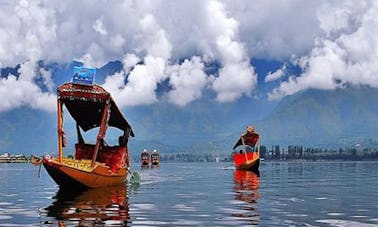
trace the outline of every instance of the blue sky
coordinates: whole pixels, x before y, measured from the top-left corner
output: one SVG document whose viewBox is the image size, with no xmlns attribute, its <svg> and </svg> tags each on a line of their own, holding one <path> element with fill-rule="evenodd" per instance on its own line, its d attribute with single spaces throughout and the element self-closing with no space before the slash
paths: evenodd
<svg viewBox="0 0 378 227">
<path fill-rule="evenodd" d="M 254 98 L 254 92 L 261 84 L 269 88 L 264 95 L 269 100 L 275 100 L 308 89 L 333 89 L 350 85 L 367 85 L 378 88 L 378 19 L 378 2 L 354 0 L 316 1 L 282 0 L 231 0 L 219 1 L 213 0 L 175 1 L 95 1 L 23 0 L 19 1 L 3 0 L 0 4 L 0 68 L 19 66 L 17 76 L 10 73 L 3 75 L 0 81 L 0 97 L 8 97 L 0 102 L 0 113 L 24 106 L 54 112 L 56 105 L 56 83 L 62 79 L 49 68 L 41 67 L 41 60 L 46 65 L 66 65 L 74 61 L 82 62 L 85 66 L 100 68 L 110 61 L 122 61 L 122 70 L 106 77 L 102 85 L 111 92 L 120 107 L 148 105 L 164 100 L 178 107 L 183 107 L 203 98 L 204 94 L 209 91 L 214 93 L 213 101 L 223 103 L 234 102 L 243 98 Z M 267 64 L 271 69 L 262 73 L 255 69 L 260 62 L 253 59 L 262 59 L 279 64 Z M 205 69 L 205 65 L 216 61 L 219 65 L 218 72 L 208 73 Z M 161 96 L 157 95 L 157 88 L 168 81 L 170 90 Z"/>
</svg>

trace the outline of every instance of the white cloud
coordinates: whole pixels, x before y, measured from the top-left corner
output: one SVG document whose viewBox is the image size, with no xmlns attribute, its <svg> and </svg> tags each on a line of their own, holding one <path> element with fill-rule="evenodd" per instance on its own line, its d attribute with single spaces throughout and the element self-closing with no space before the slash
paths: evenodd
<svg viewBox="0 0 378 227">
<path fill-rule="evenodd" d="M 378 12 L 378 3 L 366 1 L 357 7 L 350 1 L 346 1 L 341 4 L 333 5 L 329 7 L 327 12 L 321 10 L 318 16 L 326 36 L 317 38 L 313 49 L 308 56 L 299 57 L 298 61 L 303 73 L 296 78 L 291 78 L 283 83 L 269 94 L 269 98 L 274 99 L 293 94 L 299 91 L 311 88 L 322 89 L 334 89 L 338 87 L 342 87 L 347 84 L 358 85 L 366 85 L 378 87 L 378 35 L 378 21 L 375 16 Z"/>
<path fill-rule="evenodd" d="M 202 97 L 202 91 L 208 82 L 207 76 L 204 72 L 204 65 L 199 57 L 193 57 L 189 60 L 185 60 L 181 65 L 177 64 L 172 66 L 169 70 L 169 74 L 170 82 L 173 88 L 168 94 L 168 100 L 172 103 L 179 106 L 184 106 L 193 101 Z"/>
<path fill-rule="evenodd" d="M 265 78 L 265 82 L 271 82 L 276 80 L 280 78 L 285 75 L 286 68 L 286 64 L 284 64 L 282 68 L 279 69 L 272 73 L 271 71 L 267 74 Z"/>
<path fill-rule="evenodd" d="M 223 4 L 217 1 L 210 1 L 208 5 L 208 12 L 209 30 L 211 30 L 216 40 L 216 48 L 219 53 L 222 65 L 222 67 L 219 72 L 219 77 L 215 78 L 212 88 L 217 92 L 217 100 L 221 102 L 230 102 L 240 98 L 243 94 L 250 95 L 251 91 L 257 83 L 257 76 L 254 72 L 253 68 L 249 63 L 249 57 L 247 56 L 247 52 L 244 45 L 238 41 L 238 22 L 233 18 L 228 16 Z"/>
<path fill-rule="evenodd" d="M 375 1 L 363 0 L 357 2 L 353 0 L 329 1 L 322 0 L 303 3 L 299 0 L 275 0 L 259 1 L 231 0 L 219 1 L 209 0 L 175 1 L 158 0 L 154 1 L 100 1 L 19 0 L 21 1 L 3 1 L 0 5 L 0 67 L 14 67 L 19 64 L 39 61 L 65 63 L 80 59 L 86 66 L 99 67 L 112 60 L 122 60 L 124 64 L 123 72 L 107 77 L 105 85 L 117 91 L 115 96 L 126 105 L 148 104 L 157 101 L 156 90 L 160 82 L 168 80 L 173 89 L 166 94 L 168 99 L 178 105 L 184 105 L 200 98 L 205 89 L 212 89 L 216 94 L 216 100 L 223 102 L 232 101 L 242 96 L 250 96 L 257 83 L 256 73 L 250 61 L 253 57 L 287 61 L 293 57 L 303 70 L 302 74 L 290 77 L 269 94 L 269 98 L 279 98 L 308 88 L 331 89 L 344 86 L 348 83 L 358 85 L 365 84 L 378 87 L 377 75 L 378 31 L 377 21 L 378 5 Z M 22 75 L 14 80 L 11 75 L 1 79 L 3 85 L 12 83 L 14 87 L 14 101 L 4 106 L 5 109 L 27 104 L 23 102 L 18 87 L 34 86 L 35 95 L 27 93 L 36 100 L 50 100 L 53 79 L 49 73 L 37 68 L 24 66 Z M 205 75 L 202 64 L 206 61 L 218 61 L 221 67 L 216 77 Z M 283 72 L 279 70 L 268 75 L 267 82 L 281 78 Z M 41 89 L 36 82 L 37 74 L 41 76 L 45 88 Z M 184 81 L 190 77 L 195 80 L 196 88 Z M 134 97 L 133 101 L 127 101 L 127 97 Z M 178 97 L 172 100 L 174 94 Z"/>
<path fill-rule="evenodd" d="M 166 66 L 164 59 L 160 58 L 156 58 L 151 56 L 144 57 L 144 64 L 139 64 L 134 66 L 133 70 L 128 75 L 123 71 L 114 75 L 107 77 L 103 86 L 111 92 L 117 103 L 121 106 L 147 105 L 157 101 L 156 94 L 157 84 L 165 79 L 164 71 Z M 124 84 L 126 76 L 127 76 L 128 83 Z"/>
<path fill-rule="evenodd" d="M 230 102 L 235 100 L 239 98 L 244 94 L 246 95 L 250 95 L 250 91 L 257 82 L 257 78 L 254 74 L 253 68 L 250 66 L 248 62 L 244 62 L 237 64 L 228 64 L 221 68 L 219 73 L 219 77 L 215 79 L 213 86 L 214 90 L 218 91 L 217 100 L 221 102 Z"/>
<path fill-rule="evenodd" d="M 267 57 L 288 57 L 293 54 L 298 55 L 310 50 L 313 44 L 313 39 L 321 33 L 316 16 L 316 10 L 323 1 L 312 2 L 305 4 L 299 0 L 254 2 L 241 0 L 237 1 L 226 0 L 220 3 L 212 0 L 195 0 L 188 2 L 168 2 L 163 0 L 153 1 L 82 1 L 78 2 L 50 0 L 23 1 L 9 1 L 0 6 L 0 28 L 4 31 L 0 39 L 3 47 L 8 49 L 0 57 L 0 62 L 10 66 L 29 59 L 30 50 L 39 51 L 41 60 L 64 62 L 82 58 L 86 54 L 91 54 L 97 67 L 102 66 L 104 62 L 121 59 L 124 54 L 134 52 L 142 56 L 141 50 L 148 50 L 150 55 L 167 59 L 171 57 L 177 58 L 206 55 L 215 59 L 224 58 L 232 58 L 233 53 L 237 54 L 241 47 L 236 45 L 228 50 L 231 55 L 225 55 L 226 52 L 219 52 L 216 42 L 224 42 L 234 44 L 226 39 L 245 45 L 244 54 L 248 56 Z M 40 45 L 27 49 L 25 40 L 29 35 L 36 37 Z M 101 50 L 101 54 L 93 53 L 94 46 Z"/>
<path fill-rule="evenodd" d="M 95 22 L 92 27 L 93 27 L 94 30 L 100 34 L 105 36 L 105 35 L 109 34 L 108 33 L 104 26 L 103 22 L 103 18 L 98 18 Z"/>
<path fill-rule="evenodd" d="M 124 56 L 123 66 L 124 65 L 122 72 L 107 78 L 105 82 L 104 87 L 110 90 L 120 106 L 147 105 L 157 101 L 156 93 L 157 85 L 168 77 L 166 73 L 165 73 L 167 62 L 170 57 L 171 45 L 166 36 L 165 32 L 155 20 L 152 15 L 148 14 L 140 20 L 141 32 L 138 36 L 141 41 L 141 48 L 139 51 L 147 53 L 143 60 L 143 64 L 137 64 L 140 60 L 140 58 L 134 54 L 128 54 Z M 127 77 L 127 84 L 124 83 Z"/>
<path fill-rule="evenodd" d="M 48 111 L 55 111 L 56 105 L 56 95 L 50 92 L 43 92 L 41 89 L 34 81 L 36 77 L 30 75 L 37 75 L 39 70 L 34 62 L 30 61 L 20 65 L 18 72 L 20 74 L 18 78 L 11 74 L 6 77 L 0 79 L 0 97 L 3 97 L 0 103 L 0 112 L 6 111 L 15 108 L 23 106 L 27 106 L 31 108 L 40 109 Z M 50 88 L 51 82 L 45 70 L 42 70 L 42 74 L 43 80 L 44 85 Z M 34 72 L 32 74 L 29 72 Z"/>
<path fill-rule="evenodd" d="M 129 53 L 125 55 L 123 61 L 123 69 L 126 75 L 127 74 L 128 74 L 133 67 L 138 64 L 141 60 L 139 57 L 134 54 L 131 54 Z"/>
<path fill-rule="evenodd" d="M 160 57 L 164 59 L 169 59 L 171 55 L 171 51 L 172 47 L 166 36 L 166 31 L 159 26 L 156 21 L 153 15 L 149 14 L 140 20 L 140 25 L 142 34 L 139 36 L 142 40 L 142 44 L 145 50 L 147 50 L 147 55 L 155 56 L 156 57 Z"/>
</svg>

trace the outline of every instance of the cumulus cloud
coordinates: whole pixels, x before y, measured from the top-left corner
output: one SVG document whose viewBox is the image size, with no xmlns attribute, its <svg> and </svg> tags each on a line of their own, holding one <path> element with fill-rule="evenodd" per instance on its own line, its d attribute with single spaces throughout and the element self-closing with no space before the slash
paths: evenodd
<svg viewBox="0 0 378 227">
<path fill-rule="evenodd" d="M 280 98 L 308 88 L 333 89 L 348 84 L 378 86 L 377 77 L 377 19 L 378 3 L 368 0 L 356 2 L 352 0 L 303 2 L 298 0 L 249 1 L 241 0 L 217 1 L 213 0 L 173 1 L 158 0 L 154 1 L 88 1 L 22 0 L 18 1 L 1 1 L 0 6 L 0 68 L 22 65 L 20 75 L 2 75 L 0 89 L 6 93 L 12 84 L 14 92 L 8 93 L 15 99 L 0 109 L 5 110 L 28 104 L 19 97 L 34 97 L 28 102 L 45 109 L 55 108 L 55 104 L 48 108 L 44 107 L 53 99 L 54 77 L 48 70 L 39 68 L 36 63 L 42 61 L 46 63 L 68 63 L 75 59 L 90 67 L 100 67 L 112 60 L 123 60 L 123 71 L 107 77 L 104 84 L 123 105 L 146 105 L 158 101 L 156 90 L 160 82 L 168 82 L 171 89 L 161 96 L 176 105 L 183 106 L 201 98 L 204 91 L 208 89 L 215 93 L 215 100 L 222 102 L 229 102 L 251 94 L 257 85 L 257 75 L 251 62 L 251 58 L 264 58 L 287 62 L 293 59 L 292 64 L 297 64 L 302 70 L 302 74 L 290 76 L 269 94 L 269 99 Z M 205 74 L 204 63 L 214 61 L 220 63 L 220 69 L 212 75 Z M 269 82 L 281 78 L 285 72 L 283 68 L 267 75 L 265 81 Z M 30 86 L 30 90 L 21 92 L 19 88 L 24 88 Z"/>
<path fill-rule="evenodd" d="M 250 95 L 251 91 L 257 83 L 257 76 L 254 72 L 253 68 L 249 63 L 249 58 L 243 44 L 238 41 L 238 22 L 233 18 L 228 16 L 223 4 L 217 1 L 210 1 L 207 7 L 208 13 L 209 29 L 212 30 L 216 43 L 215 42 L 216 49 L 220 56 L 222 67 L 219 72 L 219 76 L 215 80 L 212 87 L 217 93 L 217 100 L 221 102 L 228 102 L 233 101 L 243 95 Z"/>
<path fill-rule="evenodd" d="M 280 78 L 285 75 L 286 67 L 287 67 L 285 63 L 282 68 L 279 69 L 274 72 L 271 72 L 271 71 L 267 74 L 265 78 L 265 82 L 271 82 L 276 80 Z"/>
<path fill-rule="evenodd" d="M 22 106 L 28 106 L 32 108 L 45 110 L 48 111 L 55 111 L 56 101 L 56 95 L 51 92 L 43 92 L 41 88 L 35 83 L 36 76 L 32 76 L 35 75 L 42 74 L 43 83 L 47 88 L 51 89 L 51 83 L 49 73 L 42 69 L 38 69 L 38 68 L 34 62 L 28 61 L 28 62 L 21 64 L 18 71 L 19 75 L 18 77 L 10 74 L 6 77 L 0 79 L 0 97 L 3 97 L 0 103 L 0 112 L 5 111 Z M 35 72 L 31 75 L 30 72 Z"/>
<path fill-rule="evenodd" d="M 145 105 L 153 103 L 157 101 L 156 94 L 157 84 L 162 81 L 165 77 L 164 73 L 165 67 L 165 61 L 161 58 L 157 58 L 148 56 L 144 58 L 144 64 L 139 64 L 134 66 L 133 70 L 127 75 L 124 70 L 120 72 L 106 78 L 104 86 L 114 97 L 120 106 L 124 106 Z M 124 84 L 127 76 L 128 83 Z"/>
<path fill-rule="evenodd" d="M 107 77 L 103 86 L 113 94 L 120 106 L 147 105 L 157 101 L 156 89 L 158 84 L 169 78 L 169 82 L 173 89 L 167 93 L 168 101 L 179 106 L 183 106 L 196 99 L 200 98 L 202 94 L 202 89 L 207 85 L 207 76 L 204 72 L 204 65 L 199 57 L 194 57 L 187 59 L 181 64 L 170 64 L 169 60 L 171 57 L 171 44 L 167 37 L 164 28 L 163 30 L 150 13 L 141 19 L 140 23 L 141 27 L 140 32 L 137 36 L 141 43 L 139 51 L 147 53 L 142 62 L 138 55 L 127 53 L 123 59 L 123 71 Z"/>
<path fill-rule="evenodd" d="M 179 106 L 184 106 L 193 101 L 200 98 L 202 95 L 202 91 L 209 81 L 207 76 L 204 72 L 204 65 L 199 57 L 192 57 L 190 60 L 186 59 L 181 65 L 177 64 L 170 67 L 169 71 L 170 79 L 170 83 L 172 86 L 172 90 L 168 94 L 168 100 L 172 103 Z"/>
<path fill-rule="evenodd" d="M 104 87 L 109 89 L 110 91 L 121 106 L 126 105 L 130 106 L 135 105 L 144 105 L 153 103 L 157 101 L 156 94 L 157 84 L 168 78 L 165 73 L 167 62 L 170 57 L 171 46 L 169 41 L 167 39 L 165 32 L 155 20 L 155 18 L 149 14 L 144 17 L 140 20 L 141 33 L 138 39 L 142 39 L 141 51 L 147 52 L 143 60 L 143 64 L 137 64 L 140 59 L 134 54 L 129 54 L 124 57 L 124 68 L 121 72 L 107 78 L 105 81 Z M 127 84 L 123 83 L 127 80 Z M 132 70 L 129 68 L 133 67 Z"/>
<path fill-rule="evenodd" d="M 297 58 L 298 65 L 302 68 L 303 73 L 282 83 L 269 94 L 269 98 L 274 99 L 293 94 L 299 91 L 311 88 L 322 89 L 333 89 L 347 85 L 366 85 L 378 87 L 378 78 L 377 74 L 378 66 L 378 50 L 377 46 L 378 40 L 376 34 L 378 34 L 378 21 L 375 16 L 378 11 L 378 3 L 367 1 L 357 7 L 350 1 L 346 1 L 342 4 L 332 5 L 327 4 L 327 11 L 320 9 L 318 15 L 321 27 L 326 35 L 322 37 L 317 37 L 314 47 L 309 55 Z"/>
<path fill-rule="evenodd" d="M 92 27 L 93 27 L 93 29 L 97 32 L 102 35 L 106 35 L 108 34 L 105 28 L 104 27 L 103 22 L 103 18 L 100 18 L 96 20 Z"/>
</svg>

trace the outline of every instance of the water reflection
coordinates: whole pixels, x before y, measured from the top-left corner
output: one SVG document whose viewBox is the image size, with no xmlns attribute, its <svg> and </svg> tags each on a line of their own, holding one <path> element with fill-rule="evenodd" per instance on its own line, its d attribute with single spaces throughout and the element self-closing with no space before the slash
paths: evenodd
<svg viewBox="0 0 378 227">
<path fill-rule="evenodd" d="M 251 171 L 236 170 L 234 172 L 234 185 L 233 190 L 235 194 L 235 199 L 243 202 L 238 207 L 240 212 L 232 214 L 233 217 L 237 217 L 242 219 L 246 219 L 249 223 L 249 224 L 258 225 L 259 218 L 259 214 L 257 208 L 257 203 L 260 196 L 258 191 L 260 182 L 259 174 Z"/>
<path fill-rule="evenodd" d="M 86 191 L 77 191 L 59 190 L 54 198 L 56 200 L 53 204 L 46 208 L 47 216 L 56 218 L 58 221 L 58 226 L 100 226 L 105 225 L 120 226 L 124 226 L 128 225 L 130 219 L 129 215 L 128 198 L 126 187 L 124 184 L 119 186 L 115 186 L 97 189 L 90 189 Z"/>
</svg>

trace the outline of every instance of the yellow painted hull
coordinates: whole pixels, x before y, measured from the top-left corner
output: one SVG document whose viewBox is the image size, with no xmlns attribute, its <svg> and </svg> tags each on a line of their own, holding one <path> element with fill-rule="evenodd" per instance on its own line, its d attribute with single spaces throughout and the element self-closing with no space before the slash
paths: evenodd
<svg viewBox="0 0 378 227">
<path fill-rule="evenodd" d="M 126 167 L 122 168 L 115 172 L 111 171 L 108 166 L 106 166 L 102 163 L 96 162 L 92 168 L 91 165 L 91 160 L 75 160 L 67 158 L 63 158 L 59 163 L 57 158 L 49 159 L 43 158 L 43 164 L 49 174 L 57 184 L 61 187 L 88 188 L 96 188 L 109 186 L 122 184 L 126 181 L 127 173 L 128 172 Z"/>
</svg>

